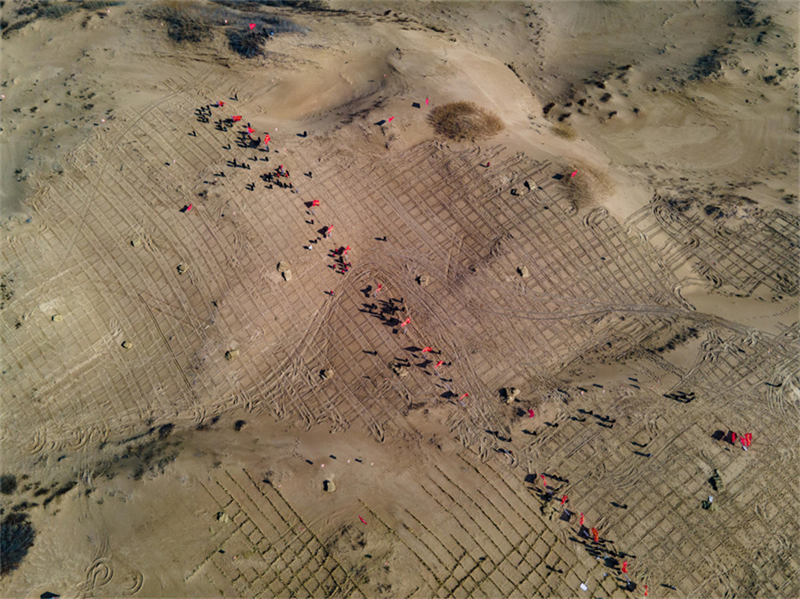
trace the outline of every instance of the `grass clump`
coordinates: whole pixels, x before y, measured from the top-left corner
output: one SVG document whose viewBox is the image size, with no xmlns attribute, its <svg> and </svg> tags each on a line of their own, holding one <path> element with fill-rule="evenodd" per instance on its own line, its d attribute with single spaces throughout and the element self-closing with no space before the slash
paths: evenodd
<svg viewBox="0 0 800 599">
<path fill-rule="evenodd" d="M 0 493 L 7 495 L 13 494 L 16 491 L 18 483 L 17 482 L 16 476 L 12 475 L 4 474 L 6 475 L 0 475 Z"/>
<path fill-rule="evenodd" d="M 438 106 L 431 111 L 428 119 L 434 130 L 438 134 L 457 141 L 473 141 L 494 136 L 504 128 L 504 124 L 498 116 L 472 102 L 464 101 L 457 101 Z"/>
<path fill-rule="evenodd" d="M 105 8 L 122 5 L 125 2 L 121 0 L 86 0 L 79 5 L 79 8 L 89 11 L 99 10 Z"/>
<path fill-rule="evenodd" d="M 60 19 L 72 13 L 77 10 L 80 6 L 73 4 L 59 3 L 55 4 L 43 3 L 43 5 L 38 8 L 37 13 L 38 17 L 49 19 Z"/>
<path fill-rule="evenodd" d="M 569 172 L 577 171 L 575 178 L 567 176 L 566 187 L 567 197 L 576 211 L 598 203 L 612 193 L 614 188 L 610 177 L 606 172 L 582 162 L 578 162 L 569 168 Z"/>
<path fill-rule="evenodd" d="M 570 125 L 563 123 L 559 123 L 552 126 L 552 130 L 554 134 L 564 139 L 573 140 L 577 138 L 577 133 Z"/>
<path fill-rule="evenodd" d="M 0 522 L 0 578 L 17 569 L 34 543 L 36 531 L 28 519 L 28 515 L 24 513 L 11 513 Z"/>
</svg>

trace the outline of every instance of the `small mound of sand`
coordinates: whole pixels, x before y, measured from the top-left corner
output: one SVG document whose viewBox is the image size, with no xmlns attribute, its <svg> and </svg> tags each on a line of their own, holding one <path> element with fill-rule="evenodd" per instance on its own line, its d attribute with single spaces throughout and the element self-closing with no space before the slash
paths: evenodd
<svg viewBox="0 0 800 599">
<path fill-rule="evenodd" d="M 494 136 L 504 128 L 504 124 L 498 116 L 472 102 L 460 101 L 445 104 L 434 108 L 428 118 L 436 133 L 457 141 L 473 141 Z"/>
<path fill-rule="evenodd" d="M 235 350 L 230 350 L 226 351 L 225 355 L 225 359 L 229 361 L 232 361 L 238 358 L 240 353 L 239 349 L 233 349 Z"/>
<path fill-rule="evenodd" d="M 326 492 L 330 493 L 335 492 L 336 488 L 335 483 L 331 480 L 326 480 L 324 481 L 323 482 L 323 490 Z"/>
<path fill-rule="evenodd" d="M 323 369 L 320 374 L 320 375 L 323 380 L 327 380 L 333 377 L 335 373 L 333 369 Z"/>
</svg>

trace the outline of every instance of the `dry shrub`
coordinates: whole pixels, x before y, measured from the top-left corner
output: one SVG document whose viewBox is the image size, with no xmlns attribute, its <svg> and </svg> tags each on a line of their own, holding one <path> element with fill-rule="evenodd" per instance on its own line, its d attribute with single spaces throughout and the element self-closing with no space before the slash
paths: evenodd
<svg viewBox="0 0 800 599">
<path fill-rule="evenodd" d="M 573 140 L 577 138 L 577 132 L 569 125 L 565 123 L 558 123 L 554 125 L 553 124 L 552 129 L 553 133 L 562 138 L 569 140 Z"/>
<path fill-rule="evenodd" d="M 170 39 L 176 42 L 189 42 L 196 43 L 209 38 L 212 33 L 212 24 L 208 14 L 201 6 L 194 2 L 180 2 L 172 0 L 147 7 L 144 12 L 145 18 L 167 22 L 167 33 Z"/>
<path fill-rule="evenodd" d="M 144 12 L 145 18 L 165 21 L 168 25 L 168 35 L 173 41 L 197 43 L 210 38 L 217 28 L 225 32 L 231 49 L 243 57 L 250 58 L 264 54 L 264 43 L 271 34 L 290 33 L 305 33 L 307 29 L 284 17 L 259 12 L 257 3 L 240 3 L 206 4 L 193 1 L 166 0 L 147 7 Z M 255 22 L 256 28 L 252 31 L 248 26 Z"/>
<path fill-rule="evenodd" d="M 433 109 L 428 118 L 436 133 L 457 141 L 467 140 L 472 141 L 488 138 L 494 136 L 504 128 L 504 124 L 498 116 L 472 102 L 464 101 L 448 103 Z"/>
<path fill-rule="evenodd" d="M 576 211 L 599 202 L 610 195 L 613 191 L 613 183 L 607 172 L 594 167 L 582 162 L 577 162 L 570 167 L 569 172 L 577 171 L 576 176 L 571 178 L 568 174 L 566 183 L 567 197 Z"/>
<path fill-rule="evenodd" d="M 36 532 L 25 513 L 14 513 L 6 516 L 0 524 L 0 578 L 17 569 L 34 543 Z"/>
</svg>

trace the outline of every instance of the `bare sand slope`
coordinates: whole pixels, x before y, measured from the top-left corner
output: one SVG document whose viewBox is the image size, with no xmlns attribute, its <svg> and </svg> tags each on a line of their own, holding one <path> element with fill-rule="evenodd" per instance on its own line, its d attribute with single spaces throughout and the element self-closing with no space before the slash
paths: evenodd
<svg viewBox="0 0 800 599">
<path fill-rule="evenodd" d="M 67 14 L 35 13 L 24 1 L 4 4 L 2 132 L 3 174 L 1 434 L 3 561 L 0 595 L 9 597 L 230 596 L 444 597 L 631 596 L 748 596 L 793 597 L 800 594 L 798 570 L 798 322 L 795 7 L 785 3 L 368 3 L 345 1 L 273 7 L 184 2 L 155 20 L 144 5 L 76 5 Z M 433 135 L 430 109 L 465 99 L 499 115 L 506 128 L 491 140 L 457 143 Z M 253 21 L 284 29 L 264 44 L 264 56 L 247 59 L 232 53 L 225 35 Z M 175 14 L 186 20 L 206 15 L 208 35 L 198 43 L 169 41 Z M 272 138 L 268 149 L 248 140 L 247 127 Z M 730 433 L 754 435 L 747 450 Z"/>
</svg>

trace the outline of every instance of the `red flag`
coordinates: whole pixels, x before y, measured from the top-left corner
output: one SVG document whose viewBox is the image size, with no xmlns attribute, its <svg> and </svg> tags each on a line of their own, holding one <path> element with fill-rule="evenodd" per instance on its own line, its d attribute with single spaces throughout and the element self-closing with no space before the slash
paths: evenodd
<svg viewBox="0 0 800 599">
<path fill-rule="evenodd" d="M 249 25 L 249 29 L 252 30 L 256 27 L 256 24 L 254 23 L 250 23 Z"/>
<path fill-rule="evenodd" d="M 232 119 L 233 122 L 238 122 L 242 120 L 242 116 L 233 116 Z"/>
<path fill-rule="evenodd" d="M 541 477 L 544 487 L 546 488 L 547 486 L 546 479 L 544 475 L 543 474 L 539 476 Z"/>
<path fill-rule="evenodd" d="M 250 134 L 254 133 L 255 130 L 250 127 L 247 128 L 248 134 Z"/>
<path fill-rule="evenodd" d="M 592 528 L 591 531 L 593 538 L 595 543 L 599 543 L 599 533 L 596 528 Z"/>
<path fill-rule="evenodd" d="M 571 177 L 575 177 L 577 173 L 577 170 L 576 170 L 571 173 Z"/>
<path fill-rule="evenodd" d="M 644 596 L 647 597 L 648 595 L 648 586 L 646 585 L 644 585 Z"/>
<path fill-rule="evenodd" d="M 411 320 L 409 316 L 401 325 L 403 327 L 404 327 L 409 324 Z"/>
<path fill-rule="evenodd" d="M 350 252 L 351 248 L 348 244 L 348 246 L 346 246 L 343 252 L 346 255 L 349 250 Z"/>
<path fill-rule="evenodd" d="M 751 433 L 747 433 L 745 436 L 745 437 L 747 441 L 747 446 L 750 446 L 752 442 L 752 435 Z"/>
<path fill-rule="evenodd" d="M 367 524 L 366 520 L 363 517 L 359 516 L 359 520 L 360 519 L 362 523 Z"/>
<path fill-rule="evenodd" d="M 426 106 L 430 105 L 429 104 L 429 98 L 426 97 L 425 102 Z"/>
<path fill-rule="evenodd" d="M 186 212 L 190 211 L 193 207 L 192 203 L 188 204 L 186 208 Z"/>
<path fill-rule="evenodd" d="M 422 353 L 430 352 L 433 351 L 432 347 L 429 346 L 422 349 Z"/>
<path fill-rule="evenodd" d="M 436 368 L 440 367 L 443 363 L 443 361 L 439 361 L 439 363 L 438 361 L 434 367 Z"/>
<path fill-rule="evenodd" d="M 375 291 L 380 291 L 382 288 L 382 284 L 378 284 L 377 286 L 377 290 Z"/>
<path fill-rule="evenodd" d="M 396 117 L 391 116 L 393 117 L 389 117 L 388 122 L 390 122 Z"/>
<path fill-rule="evenodd" d="M 562 507 L 568 499 L 568 497 L 566 494 L 562 496 L 561 502 Z"/>
<path fill-rule="evenodd" d="M 535 414 L 533 409 L 529 409 L 528 414 L 530 418 L 534 418 Z"/>
<path fill-rule="evenodd" d="M 629 563 L 626 561 L 624 561 L 622 565 L 622 572 L 626 574 L 628 573 L 627 564 Z"/>
<path fill-rule="evenodd" d="M 314 206 L 318 206 L 320 205 L 320 201 L 318 200 L 312 200 L 312 207 Z"/>
<path fill-rule="evenodd" d="M 731 444 L 735 444 L 736 440 L 737 440 L 737 436 L 735 432 L 731 431 Z"/>
<path fill-rule="evenodd" d="M 217 104 L 218 107 L 223 107 L 225 104 L 225 102 L 223 101 L 218 101 Z"/>
<path fill-rule="evenodd" d="M 580 515 L 580 523 L 579 521 L 580 526 L 583 526 L 584 524 L 584 519 L 585 521 L 584 515 L 582 512 Z"/>
<path fill-rule="evenodd" d="M 464 398 L 468 397 L 469 394 L 468 393 L 464 393 L 459 399 L 459 401 L 463 400 Z"/>
<path fill-rule="evenodd" d="M 271 139 L 271 137 L 267 134 L 265 132 L 265 136 L 264 141 L 265 145 L 267 145 Z"/>
</svg>

